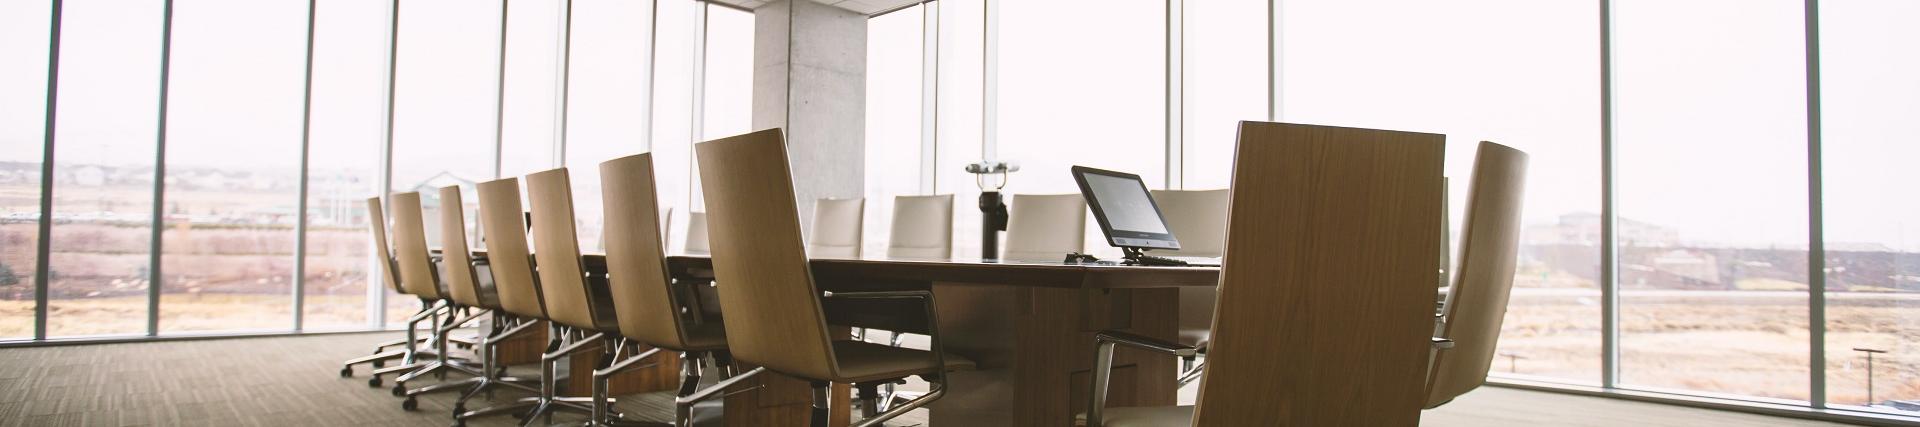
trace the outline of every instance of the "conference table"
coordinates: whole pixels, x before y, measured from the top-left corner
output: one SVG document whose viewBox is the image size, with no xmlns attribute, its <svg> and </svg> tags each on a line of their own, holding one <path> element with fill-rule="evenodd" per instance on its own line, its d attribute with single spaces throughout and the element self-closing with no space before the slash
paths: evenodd
<svg viewBox="0 0 1920 427">
<path fill-rule="evenodd" d="M 826 292 L 882 290 L 929 289 L 934 292 L 940 337 L 947 352 L 975 360 L 978 368 L 951 373 L 949 394 L 929 405 L 929 423 L 940 426 L 1070 425 L 1089 399 L 1094 333 L 1105 330 L 1118 330 L 1171 341 L 1178 340 L 1178 288 L 1188 286 L 1216 286 L 1218 267 L 1153 267 L 1049 262 L 1013 262 L 960 259 L 937 260 L 896 258 L 838 259 L 819 258 L 809 261 L 817 287 Z M 1116 353 L 1109 404 L 1115 406 L 1175 404 L 1177 360 L 1163 355 L 1124 351 Z M 925 317 L 917 302 L 854 305 L 823 302 L 829 324 L 925 334 Z M 710 260 L 703 256 L 671 256 L 667 264 L 677 283 L 702 283 L 714 279 Z M 787 395 L 772 400 L 810 403 L 810 395 L 803 385 L 780 388 Z M 729 425 L 741 415 L 732 400 L 727 401 Z"/>
<path fill-rule="evenodd" d="M 860 259 L 812 259 L 809 266 L 820 291 L 933 290 L 939 335 L 947 352 L 973 359 L 977 368 L 951 373 L 947 395 L 927 406 L 930 424 L 941 426 L 1070 426 L 1089 400 L 1095 333 L 1113 329 L 1169 341 L 1178 340 L 1178 287 L 1215 287 L 1220 269 L 1216 267 L 1156 267 L 1050 262 L 1019 262 L 972 259 L 916 259 L 879 257 Z M 726 425 L 805 425 L 812 393 L 804 381 L 774 374 L 737 384 L 725 402 Z M 1122 351 L 1115 354 L 1108 406 L 1170 405 L 1175 403 L 1177 358 L 1144 352 Z M 852 327 L 916 333 L 929 332 L 919 302 L 859 302 L 824 301 L 822 305 L 831 326 Z M 710 259 L 702 255 L 669 256 L 668 269 L 682 291 L 695 293 L 696 311 L 718 316 L 715 279 Z M 835 391 L 836 421 L 845 422 L 845 388 Z M 588 269 L 604 272 L 604 255 L 586 254 Z"/>
</svg>

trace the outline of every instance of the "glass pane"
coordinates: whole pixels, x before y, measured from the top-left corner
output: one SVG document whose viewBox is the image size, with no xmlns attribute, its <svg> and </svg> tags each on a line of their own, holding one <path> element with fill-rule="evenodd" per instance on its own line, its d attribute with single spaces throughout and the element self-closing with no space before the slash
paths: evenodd
<svg viewBox="0 0 1920 427">
<path fill-rule="evenodd" d="M 1441 133 L 1448 135 L 1449 222 L 1453 238 L 1449 250 L 1457 250 L 1460 225 L 1478 141 L 1494 141 L 1530 154 L 1517 270 L 1493 372 L 1575 383 L 1597 383 L 1600 375 L 1598 211 L 1600 202 L 1597 9 L 1588 3 L 1507 0 L 1460 4 L 1411 1 L 1289 2 L 1282 4 L 1280 115 L 1288 122 Z M 1197 73 L 1189 81 L 1205 79 Z"/>
<path fill-rule="evenodd" d="M 558 101 L 560 80 L 562 23 L 564 6 L 560 0 L 521 0 L 508 3 L 506 60 L 501 135 L 501 177 L 516 177 L 557 167 L 559 163 L 555 143 L 558 139 Z M 493 31 L 497 31 L 498 21 L 493 21 Z"/>
<path fill-rule="evenodd" d="M 62 336 L 145 333 L 155 164 L 162 16 L 162 2 L 71 2 L 64 4 L 55 153 L 54 228 L 51 238 L 48 336 Z"/>
<path fill-rule="evenodd" d="M 567 135 L 566 164 L 571 174 L 579 239 L 584 251 L 602 252 L 603 214 L 599 169 L 600 162 L 647 151 L 648 134 L 644 119 L 648 113 L 648 60 L 645 48 L 649 42 L 650 3 L 618 0 L 575 1 L 574 10 Z"/>
<path fill-rule="evenodd" d="M 372 260 L 368 218 L 364 200 L 379 195 L 384 114 L 389 2 L 379 0 L 328 1 L 318 7 L 316 19 L 311 134 L 309 153 L 309 194 L 304 326 L 309 330 L 368 326 L 370 313 L 369 298 L 375 292 L 383 292 Z"/>
<path fill-rule="evenodd" d="M 1000 4 L 999 16 L 997 130 L 995 137 L 1000 157 L 1022 164 L 1006 190 L 1012 193 L 1039 194 L 1078 193 L 1078 187 L 1068 169 L 1080 165 L 1140 174 L 1149 188 L 1164 188 L 1166 148 L 1165 15 L 1164 7 L 1087 7 L 1084 3 L 1064 1 L 1036 1 Z M 1094 221 L 1087 221 L 1086 251 L 1102 258 L 1119 258 L 1119 250 L 1107 245 Z"/>
<path fill-rule="evenodd" d="M 237 329 L 291 329 L 291 295 L 298 199 L 307 12 L 304 3 L 240 0 L 182 0 L 175 4 L 166 158 L 165 231 L 162 238 L 161 332 Z"/>
<path fill-rule="evenodd" d="M 49 29 L 51 9 L 49 2 L 0 2 L 0 339 L 29 338 L 34 334 L 35 280 L 41 195 Z"/>
<path fill-rule="evenodd" d="M 706 11 L 703 74 L 700 87 L 703 105 L 700 118 L 699 140 L 704 141 L 752 132 L 753 61 L 755 14 L 727 7 L 703 4 Z M 705 211 L 696 160 L 692 170 L 692 208 L 697 211 Z"/>
<path fill-rule="evenodd" d="M 1268 49 L 1268 2 L 1261 0 L 1190 1 L 1184 6 L 1183 43 L 1183 184 L 1185 189 L 1221 189 L 1229 186 L 1239 121 L 1245 120 L 1266 121 L 1268 112 L 1269 55 L 1261 53 Z"/>
<path fill-rule="evenodd" d="M 866 211 L 863 238 L 863 254 L 882 255 L 886 253 L 891 226 L 893 196 L 918 194 L 920 190 L 922 145 L 922 100 L 924 6 L 914 6 L 869 19 L 867 33 L 865 122 L 865 183 Z"/>
<path fill-rule="evenodd" d="M 391 192 L 422 192 L 429 246 L 438 246 L 437 188 L 454 185 L 467 189 L 493 177 L 495 128 L 484 125 L 495 123 L 500 9 L 497 3 L 485 7 L 459 0 L 408 0 L 401 7 L 393 144 Z M 400 322 L 419 308 L 416 298 L 388 295 L 388 324 Z M 477 209 L 476 198 L 469 194 L 463 197 L 470 243 L 481 241 L 471 233 L 478 227 L 472 219 Z"/>
<path fill-rule="evenodd" d="M 686 236 L 686 226 L 691 199 L 690 190 L 693 134 L 691 129 L 693 117 L 692 112 L 694 42 L 695 38 L 694 11 L 700 4 L 690 0 L 662 0 L 657 2 L 658 12 L 653 74 L 652 95 L 653 104 L 649 146 L 654 156 L 658 196 L 662 208 L 671 210 L 671 226 L 668 245 L 671 253 L 683 253 Z"/>
<path fill-rule="evenodd" d="M 964 165 L 982 160 L 984 155 L 982 134 L 983 68 L 985 5 L 983 0 L 942 0 L 926 4 L 935 9 L 938 16 L 938 59 L 936 104 L 937 160 L 935 175 L 935 194 L 955 194 L 954 239 L 954 254 L 958 257 L 979 256 L 982 244 L 982 218 L 977 203 L 980 192 L 975 176 L 964 172 Z"/>
<path fill-rule="evenodd" d="M 1920 157 L 1920 137 L 1913 120 L 1920 113 L 1920 60 L 1920 28 L 1910 24 L 1911 18 L 1920 15 L 1920 3 L 1894 0 L 1837 0 L 1821 2 L 1822 167 L 1826 248 L 1826 366 L 1828 403 L 1835 405 L 1872 405 L 1876 408 L 1920 412 L 1920 222 L 1913 215 L 1920 207 L 1912 195 L 1911 160 Z"/>
<path fill-rule="evenodd" d="M 1614 34 L 1620 259 L 1622 383 L 1644 386 L 1795 400 L 1808 399 L 1806 132 L 1802 3 L 1784 0 L 1727 0 L 1682 2 L 1623 0 L 1615 2 Z"/>
</svg>

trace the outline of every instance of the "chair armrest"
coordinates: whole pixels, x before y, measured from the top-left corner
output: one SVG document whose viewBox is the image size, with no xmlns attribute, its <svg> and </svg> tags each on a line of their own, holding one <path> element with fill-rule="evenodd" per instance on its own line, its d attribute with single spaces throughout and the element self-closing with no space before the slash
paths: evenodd
<svg viewBox="0 0 1920 427">
<path fill-rule="evenodd" d="M 1095 335 L 1096 349 L 1096 359 L 1093 369 L 1091 400 L 1086 418 L 1088 427 L 1097 427 L 1102 425 L 1102 415 L 1106 401 L 1114 349 L 1119 345 L 1185 358 L 1192 358 L 1198 356 L 1198 350 L 1194 347 L 1130 333 L 1109 330 L 1100 332 Z"/>
<path fill-rule="evenodd" d="M 1443 349 L 1450 349 L 1455 346 L 1455 342 L 1450 339 L 1445 338 L 1433 337 L 1431 343 L 1432 349 L 1436 350 Z"/>
<path fill-rule="evenodd" d="M 1198 351 L 1196 347 L 1129 333 L 1109 330 L 1097 333 L 1095 337 L 1096 344 L 1112 343 L 1179 357 L 1197 357 Z"/>
<path fill-rule="evenodd" d="M 847 292 L 822 292 L 822 298 L 831 299 L 857 300 L 862 299 L 917 299 L 921 301 L 926 319 L 930 344 L 930 350 L 935 354 L 937 366 L 936 371 L 941 380 L 936 382 L 941 388 L 945 388 L 946 366 L 945 355 L 935 309 L 933 292 L 929 290 L 907 290 L 905 291 L 869 291 Z"/>
</svg>

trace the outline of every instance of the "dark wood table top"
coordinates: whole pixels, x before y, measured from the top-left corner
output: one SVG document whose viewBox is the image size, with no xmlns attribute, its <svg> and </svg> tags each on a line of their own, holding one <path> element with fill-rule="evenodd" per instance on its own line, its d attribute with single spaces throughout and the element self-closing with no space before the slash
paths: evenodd
<svg viewBox="0 0 1920 427">
<path fill-rule="evenodd" d="M 1201 286 L 1216 286 L 1218 278 L 1219 267 L 1187 267 L 1131 266 L 1107 264 L 1069 264 L 1057 262 L 1022 262 L 973 259 L 921 259 L 876 257 L 859 259 L 840 259 L 820 258 L 810 259 L 811 269 L 817 281 L 834 282 L 846 280 L 875 281 L 964 283 L 1079 289 L 1142 288 Z M 677 255 L 669 257 L 669 265 L 679 277 L 711 277 L 711 259 L 702 255 Z"/>
<path fill-rule="evenodd" d="M 1153 288 L 1201 286 L 1216 286 L 1218 279 L 1219 267 L 1184 267 L 1134 266 L 1110 264 L 1070 264 L 1059 262 L 1027 262 L 984 260 L 978 258 L 930 259 L 872 257 L 859 259 L 814 258 L 809 260 L 816 282 L 857 282 L 962 283 L 1078 289 Z M 670 271 L 677 278 L 713 278 L 711 259 L 705 255 L 674 255 L 668 257 Z M 583 255 L 590 267 L 604 265 L 604 254 L 588 253 Z M 474 251 L 475 257 L 485 257 L 486 250 Z"/>
</svg>

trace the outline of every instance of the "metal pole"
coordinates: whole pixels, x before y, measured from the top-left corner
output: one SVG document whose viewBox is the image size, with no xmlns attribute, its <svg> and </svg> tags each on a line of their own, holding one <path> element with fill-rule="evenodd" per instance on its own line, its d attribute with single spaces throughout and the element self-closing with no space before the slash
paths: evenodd
<svg viewBox="0 0 1920 427">
<path fill-rule="evenodd" d="M 556 124 L 555 157 L 553 163 L 556 167 L 566 166 L 566 157 L 569 116 L 570 67 L 571 63 L 571 28 L 573 17 L 573 0 L 564 0 L 561 5 L 563 9 L 560 54 L 556 108 L 557 119 Z"/>
<path fill-rule="evenodd" d="M 499 39 L 499 47 L 497 51 L 495 135 L 494 148 L 493 179 L 504 179 L 503 173 L 504 115 L 504 91 L 508 46 L 508 21 L 510 0 L 501 0 Z"/>
<path fill-rule="evenodd" d="M 1279 108 L 1281 100 L 1280 93 L 1279 72 L 1278 68 L 1281 44 L 1279 38 L 1283 34 L 1278 28 L 1280 21 L 1277 16 L 1280 12 L 1279 5 L 1276 0 L 1268 0 L 1267 4 L 1268 8 L 1268 64 L 1268 114 L 1267 121 L 1280 121 L 1280 112 Z"/>
<path fill-rule="evenodd" d="M 35 309 L 34 340 L 43 340 L 47 337 L 50 276 L 50 250 L 53 207 L 56 119 L 58 92 L 58 78 L 63 0 L 53 0 L 51 10 L 43 138 L 41 173 L 40 213 L 37 224 L 36 265 L 34 278 L 35 294 Z"/>
<path fill-rule="evenodd" d="M 170 87 L 170 63 L 174 0 L 164 1 L 159 92 L 152 208 L 151 212 L 148 287 L 147 336 L 158 335 L 160 297 L 164 279 L 162 267 L 163 233 L 166 227 L 164 198 L 168 111 Z"/>
<path fill-rule="evenodd" d="M 996 0 L 983 0 L 983 54 L 982 68 L 983 76 L 982 97 L 982 160 L 995 160 L 997 156 L 997 138 L 998 122 L 997 118 L 998 86 L 998 25 Z"/>
<path fill-rule="evenodd" d="M 1165 90 L 1164 94 L 1165 116 L 1165 151 L 1164 166 L 1166 175 L 1162 189 L 1184 189 L 1184 35 L 1184 0 L 1166 0 L 1165 35 Z"/>
<path fill-rule="evenodd" d="M 1809 272 L 1809 356 L 1810 405 L 1815 408 L 1826 408 L 1825 329 L 1826 325 L 1825 298 L 1826 277 L 1825 268 L 1823 189 L 1822 168 L 1822 127 L 1818 0 L 1804 0 L 1806 83 L 1809 238 L 1808 264 Z"/>
<path fill-rule="evenodd" d="M 1601 280 L 1602 354 L 1601 386 L 1605 388 L 1615 388 L 1619 383 L 1619 311 L 1620 299 L 1618 278 L 1616 188 L 1616 172 L 1614 142 L 1614 113 L 1612 75 L 1611 0 L 1599 0 L 1600 79 L 1601 191 Z"/>
<path fill-rule="evenodd" d="M 389 202 L 392 185 L 393 155 L 393 142 L 397 85 L 397 64 L 399 37 L 401 0 L 392 0 L 389 17 L 389 54 L 387 59 L 386 96 L 384 107 L 384 130 L 382 158 L 383 171 L 380 181 L 379 196 L 384 206 Z M 374 297 L 369 300 L 375 315 L 370 317 L 373 328 L 382 328 L 386 322 L 386 290 L 374 283 L 384 283 L 378 275 L 384 274 L 380 268 L 370 268 L 369 293 Z M 370 218 L 370 221 L 378 221 L 385 222 L 385 218 Z M 389 262 L 383 258 L 377 262 Z"/>
<path fill-rule="evenodd" d="M 921 4 L 923 15 L 922 47 L 921 134 L 920 194 L 936 194 L 938 190 L 938 108 L 939 44 L 939 2 L 926 2 Z"/>
<path fill-rule="evenodd" d="M 296 332 L 304 330 L 304 275 L 306 268 L 309 196 L 312 102 L 313 72 L 317 0 L 308 0 L 307 38 L 303 95 L 302 132 L 296 226 L 295 230 L 296 238 L 295 257 L 292 281 L 293 286 L 292 329 Z"/>
<path fill-rule="evenodd" d="M 644 71 L 646 75 L 646 85 L 645 112 L 640 118 L 644 131 L 642 135 L 644 144 L 641 148 L 649 152 L 653 151 L 653 114 L 655 107 L 656 68 L 657 63 L 658 11 L 658 0 L 649 0 L 648 43 L 646 49 L 647 62 Z"/>
</svg>

